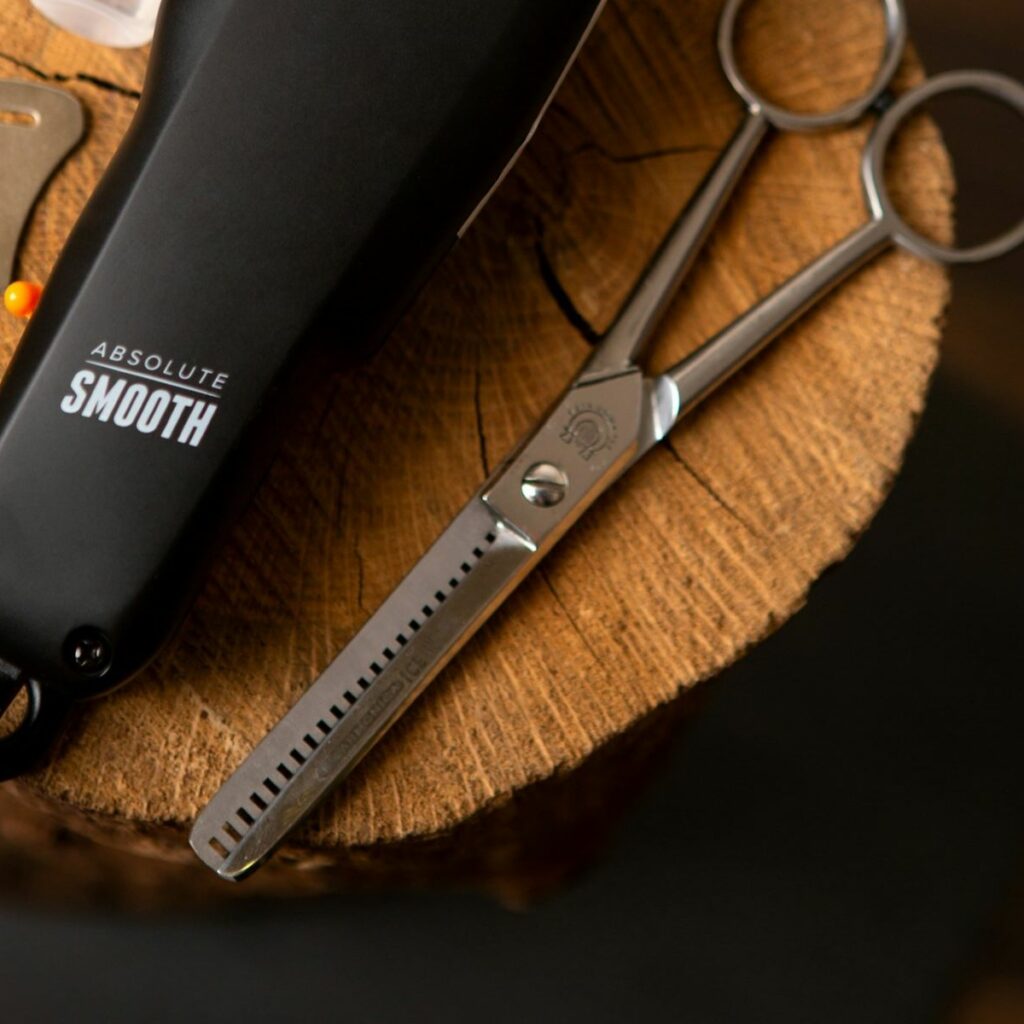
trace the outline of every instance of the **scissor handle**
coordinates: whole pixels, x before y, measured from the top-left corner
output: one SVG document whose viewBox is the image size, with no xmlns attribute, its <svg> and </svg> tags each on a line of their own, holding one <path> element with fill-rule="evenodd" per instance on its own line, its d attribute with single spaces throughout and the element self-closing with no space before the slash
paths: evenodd
<svg viewBox="0 0 1024 1024">
<path fill-rule="evenodd" d="M 947 72 L 932 78 L 904 95 L 891 105 L 877 124 L 865 150 L 862 162 L 862 178 L 865 196 L 874 218 L 887 226 L 893 242 L 924 258 L 947 264 L 976 263 L 1001 256 L 1024 243 L 1024 218 L 1006 231 L 989 241 L 969 247 L 947 246 L 931 240 L 911 227 L 901 215 L 892 201 L 885 182 L 884 169 L 887 151 L 895 134 L 922 105 L 940 95 L 966 91 L 987 95 L 1003 103 L 1024 118 L 1024 87 L 1016 80 L 994 72 L 974 70 Z"/>
<path fill-rule="evenodd" d="M 744 0 L 727 0 L 719 26 L 718 44 L 725 73 L 746 104 L 749 112 L 673 225 L 587 365 L 585 375 L 595 377 L 620 371 L 635 363 L 652 337 L 681 281 L 686 277 L 753 157 L 771 127 L 788 130 L 811 131 L 844 125 L 857 120 L 871 107 L 886 88 L 901 59 L 906 40 L 906 19 L 902 0 L 882 0 L 886 18 L 886 44 L 882 63 L 869 90 L 861 97 L 833 111 L 822 114 L 802 114 L 788 111 L 763 99 L 743 77 L 733 48 L 737 17 Z"/>
<path fill-rule="evenodd" d="M 902 0 L 881 0 L 884 12 L 886 37 L 882 60 L 868 89 L 860 96 L 830 111 L 811 113 L 796 112 L 769 101 L 756 90 L 742 72 L 735 48 L 738 16 L 745 0 L 727 0 L 719 23 L 718 34 L 718 48 L 723 69 L 731 85 L 744 101 L 751 113 L 761 115 L 776 128 L 787 131 L 810 132 L 849 125 L 863 117 L 887 89 L 901 61 L 908 34 L 906 14 Z"/>
<path fill-rule="evenodd" d="M 864 186 L 872 215 L 867 222 L 777 288 L 722 331 L 664 374 L 677 388 L 673 411 L 676 420 L 691 410 L 829 292 L 867 262 L 896 243 L 917 254 L 944 263 L 976 262 L 1002 255 L 1024 241 L 1024 220 L 988 243 L 968 248 L 945 247 L 920 235 L 905 222 L 892 203 L 885 188 L 883 173 L 886 152 L 893 136 L 906 119 L 924 103 L 938 95 L 963 90 L 984 93 L 1004 102 L 1024 117 L 1024 86 L 1002 75 L 978 70 L 945 73 L 911 90 L 884 113 L 866 147 L 862 167 Z"/>
</svg>

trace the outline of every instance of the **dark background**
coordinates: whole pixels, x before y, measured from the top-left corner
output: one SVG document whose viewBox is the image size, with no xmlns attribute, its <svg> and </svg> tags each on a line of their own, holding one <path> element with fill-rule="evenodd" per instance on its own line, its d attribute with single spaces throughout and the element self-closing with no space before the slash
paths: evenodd
<svg viewBox="0 0 1024 1024">
<path fill-rule="evenodd" d="M 925 415 L 893 495 L 853 554 L 816 586 L 807 609 L 710 687 L 704 711 L 678 739 L 665 772 L 628 817 L 606 859 L 576 885 L 527 912 L 507 912 L 483 897 L 456 894 L 365 896 L 157 918 L 0 908 L 0 998 L 5 1022 L 358 1019 L 372 1021 L 677 1021 L 695 1024 L 946 1022 L 950 1024 L 1024 1024 L 1024 635 L 1021 575 L 1024 565 L 1024 257 L 1020 253 L 996 266 L 957 271 L 943 362 Z M 1017 0 L 911 0 L 913 34 L 930 70 L 977 64 L 1024 76 L 1024 5 Z M 990 214 L 999 190 L 977 184 L 996 177 L 1023 210 L 1024 138 L 980 149 L 970 143 L 971 118 L 942 124 L 958 160 L 960 186 L 983 197 L 973 213 Z"/>
</svg>

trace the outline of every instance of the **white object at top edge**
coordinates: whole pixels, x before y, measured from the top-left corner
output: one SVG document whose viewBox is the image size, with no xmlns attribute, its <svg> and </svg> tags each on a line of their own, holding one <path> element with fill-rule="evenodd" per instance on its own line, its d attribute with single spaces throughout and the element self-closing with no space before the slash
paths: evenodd
<svg viewBox="0 0 1024 1024">
<path fill-rule="evenodd" d="M 139 47 L 151 42 L 161 0 L 32 0 L 33 5 L 50 20 L 62 28 L 99 44 L 119 48 Z"/>
</svg>

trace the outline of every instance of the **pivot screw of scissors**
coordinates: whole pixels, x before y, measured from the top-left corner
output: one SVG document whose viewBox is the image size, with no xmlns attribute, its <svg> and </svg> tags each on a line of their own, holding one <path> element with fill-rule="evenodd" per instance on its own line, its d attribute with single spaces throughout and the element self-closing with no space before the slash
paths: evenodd
<svg viewBox="0 0 1024 1024">
<path fill-rule="evenodd" d="M 522 480 L 521 491 L 526 500 L 537 507 L 548 508 L 559 504 L 564 498 L 568 488 L 568 478 L 564 471 L 557 466 L 549 463 L 537 463 L 528 469 Z"/>
<path fill-rule="evenodd" d="M 89 627 L 83 627 L 71 633 L 66 642 L 67 656 L 75 668 L 83 674 L 93 676 L 103 674 L 110 667 L 112 650 L 108 640 L 99 631 Z"/>
</svg>

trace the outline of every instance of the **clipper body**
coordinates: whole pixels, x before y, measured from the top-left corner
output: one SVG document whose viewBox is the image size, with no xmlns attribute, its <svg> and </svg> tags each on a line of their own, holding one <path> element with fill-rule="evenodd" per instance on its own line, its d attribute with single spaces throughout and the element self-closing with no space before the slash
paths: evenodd
<svg viewBox="0 0 1024 1024">
<path fill-rule="evenodd" d="M 98 695 L 128 680 L 151 659 L 185 615 L 224 523 L 244 499 L 272 452 L 257 424 L 273 412 L 316 335 L 329 334 L 348 359 L 366 354 L 380 340 L 523 145 L 597 14 L 600 0 L 331 0 L 274 0 L 179 0 L 165 5 L 137 118 L 69 240 L 0 390 L 0 658 L 12 672 L 68 700 Z"/>
</svg>

